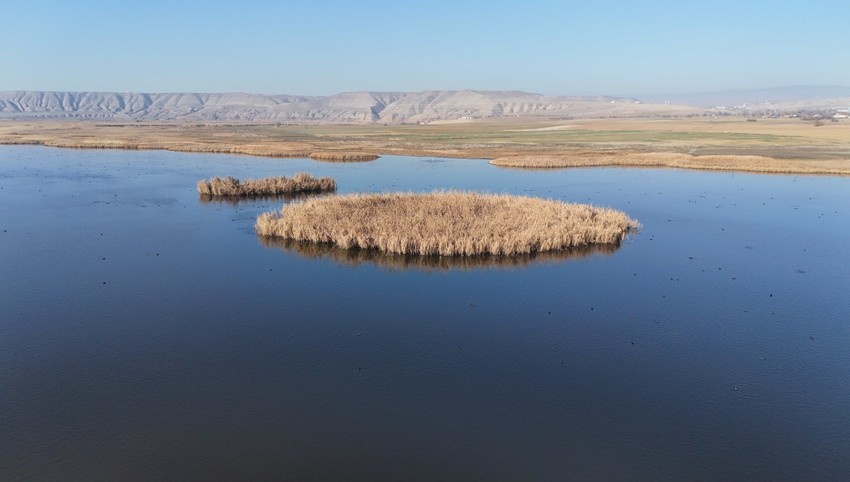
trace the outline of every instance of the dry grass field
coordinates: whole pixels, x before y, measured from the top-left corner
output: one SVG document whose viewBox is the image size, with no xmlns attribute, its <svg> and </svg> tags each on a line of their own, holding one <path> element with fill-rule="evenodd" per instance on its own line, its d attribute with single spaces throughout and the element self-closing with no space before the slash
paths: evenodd
<svg viewBox="0 0 850 482">
<path fill-rule="evenodd" d="M 276 177 L 260 179 L 250 179 L 242 181 L 233 177 L 222 178 L 216 177 L 209 180 L 204 179 L 198 182 L 197 187 L 199 194 L 207 196 L 269 196 L 299 193 L 333 191 L 336 187 L 335 180 L 329 177 L 316 178 L 307 173 L 297 173 L 292 178 L 282 177 Z"/>
<path fill-rule="evenodd" d="M 556 119 L 519 117 L 414 125 L 323 125 L 148 123 L 111 123 L 80 121 L 0 121 L 0 144 L 40 144 L 49 146 L 83 148 L 164 149 L 177 151 L 210 152 L 282 157 L 302 157 L 338 161 L 362 161 L 386 154 L 464 158 L 485 158 L 500 166 L 556 167 L 614 165 L 732 170 L 762 172 L 850 175 L 850 122 L 828 122 L 820 126 L 798 119 L 759 119 L 755 122 L 733 117 L 628 118 L 604 119 Z"/>
<path fill-rule="evenodd" d="M 260 215 L 255 226 L 259 235 L 319 243 L 332 243 L 342 248 L 376 249 L 386 253 L 419 255 L 466 256 L 488 255 L 509 256 L 561 250 L 579 246 L 620 243 L 630 229 L 638 227 L 638 223 L 617 210 L 521 196 L 480 194 L 467 192 L 437 192 L 425 194 L 398 193 L 378 194 L 358 194 L 315 198 L 285 205 L 281 210 Z"/>
</svg>

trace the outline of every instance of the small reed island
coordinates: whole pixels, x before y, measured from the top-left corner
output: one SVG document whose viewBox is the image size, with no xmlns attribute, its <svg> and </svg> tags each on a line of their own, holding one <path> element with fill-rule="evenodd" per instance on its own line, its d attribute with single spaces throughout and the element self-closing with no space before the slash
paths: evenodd
<svg viewBox="0 0 850 482">
<path fill-rule="evenodd" d="M 639 223 L 622 212 L 610 209 L 523 196 L 482 194 L 469 192 L 435 192 L 423 194 L 402 193 L 360 194 L 315 198 L 285 205 L 281 210 L 260 214 L 255 227 L 258 235 L 321 243 L 331 243 L 343 248 L 376 249 L 385 253 L 420 255 L 462 256 L 490 255 L 512 256 L 569 249 L 582 246 L 620 243 L 631 229 L 639 228 Z"/>
<path fill-rule="evenodd" d="M 313 160 L 331 162 L 363 162 L 372 161 L 377 159 L 381 156 L 365 153 L 335 152 L 314 152 L 309 154 L 309 158 Z"/>
<path fill-rule="evenodd" d="M 204 179 L 198 182 L 197 188 L 200 194 L 206 196 L 270 196 L 303 193 L 332 191 L 336 189 L 335 179 L 328 177 L 316 178 L 307 173 L 298 173 L 290 178 L 284 177 L 275 177 L 260 179 L 250 179 L 242 181 L 231 176 L 224 178 L 216 177 L 209 180 Z"/>
</svg>

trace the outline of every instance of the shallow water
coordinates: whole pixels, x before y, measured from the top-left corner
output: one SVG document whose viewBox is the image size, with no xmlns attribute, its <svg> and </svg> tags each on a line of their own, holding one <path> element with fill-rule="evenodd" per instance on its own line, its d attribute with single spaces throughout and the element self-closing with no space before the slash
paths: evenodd
<svg viewBox="0 0 850 482">
<path fill-rule="evenodd" d="M 850 178 L 773 176 L 642 169 L 504 170 L 478 160 L 437 160 L 395 157 L 354 164 L 149 151 L 76 151 L 27 146 L 0 147 L 0 479 L 124 480 L 128 479 L 563 480 L 841 480 L 850 472 Z M 638 219 L 644 227 L 617 249 L 528 258 L 509 263 L 412 259 L 261 240 L 252 232 L 255 215 L 284 201 L 209 202 L 198 198 L 194 184 L 202 177 L 289 175 L 302 171 L 336 177 L 340 192 L 452 188 L 517 193 L 615 207 Z"/>
</svg>

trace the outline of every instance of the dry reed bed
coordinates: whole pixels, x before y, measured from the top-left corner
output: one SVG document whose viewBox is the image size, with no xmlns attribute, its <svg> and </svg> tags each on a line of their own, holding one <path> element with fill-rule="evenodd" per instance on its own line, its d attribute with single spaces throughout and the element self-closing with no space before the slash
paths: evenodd
<svg viewBox="0 0 850 482">
<path fill-rule="evenodd" d="M 82 139 L 80 140 L 55 140 L 45 141 L 40 143 L 48 147 L 80 149 L 110 149 L 133 150 L 143 149 L 144 147 L 135 142 L 127 140 L 89 139 Z"/>
<path fill-rule="evenodd" d="M 292 178 L 282 177 L 276 177 L 260 179 L 250 179 L 242 181 L 231 176 L 226 178 L 215 177 L 209 180 L 204 179 L 198 182 L 197 188 L 199 193 L 206 196 L 265 196 L 312 192 L 334 191 L 336 187 L 335 180 L 329 177 L 315 178 L 307 173 L 297 173 Z"/>
<path fill-rule="evenodd" d="M 310 155 L 310 151 L 305 149 L 302 145 L 278 144 L 258 144 L 236 145 L 210 144 L 203 144 L 195 143 L 193 144 L 179 144 L 168 146 L 167 150 L 182 152 L 211 153 L 219 153 L 268 157 L 291 158 L 306 158 Z"/>
<path fill-rule="evenodd" d="M 239 144 L 235 145 L 211 143 L 182 143 L 170 144 L 146 143 L 123 139 L 53 139 L 49 140 L 31 139 L 0 139 L 0 145 L 43 145 L 49 147 L 85 149 L 153 150 L 158 149 L 181 152 L 247 155 L 263 157 L 296 158 L 308 158 L 319 161 L 336 162 L 363 162 L 377 160 L 380 156 L 368 153 L 334 152 L 310 151 L 308 145 L 300 143 Z"/>
<path fill-rule="evenodd" d="M 306 158 L 311 154 L 302 147 L 295 147 L 287 145 L 232 145 L 201 143 L 186 143 L 167 145 L 161 145 L 154 143 L 145 143 L 126 140 L 92 139 L 84 139 L 82 140 L 67 140 L 38 142 L 48 147 L 91 149 L 115 149 L 138 150 L 150 150 L 161 149 L 179 152 L 230 154 L 264 157 L 299 158 Z"/>
<path fill-rule="evenodd" d="M 374 154 L 354 153 L 326 152 L 314 152 L 309 154 L 310 159 L 321 161 L 336 162 L 363 162 L 375 160 L 379 158 L 379 156 Z"/>
<path fill-rule="evenodd" d="M 814 174 L 845 175 L 850 174 L 850 163 L 845 167 L 836 167 L 835 163 L 797 160 L 790 161 L 768 157 L 748 155 L 714 155 L 694 156 L 689 154 L 665 152 L 651 153 L 615 152 L 607 153 L 580 151 L 538 156 L 527 155 L 502 157 L 491 160 L 490 164 L 501 167 L 530 168 L 608 167 L 660 167 L 702 170 L 732 171 L 785 174 Z"/>
<path fill-rule="evenodd" d="M 561 250 L 579 246 L 620 243 L 630 229 L 638 227 L 638 223 L 617 210 L 522 196 L 480 194 L 469 192 L 436 192 L 425 194 L 399 193 L 362 194 L 317 198 L 286 205 L 279 211 L 265 213 L 259 216 L 255 227 L 259 235 L 322 243 L 333 243 L 342 248 L 377 249 L 384 252 L 398 254 L 456 256 L 473 256 L 482 255 L 511 256 Z"/>
<path fill-rule="evenodd" d="M 53 139 L 49 140 L 31 139 L 3 139 L 0 144 L 11 145 L 43 145 L 49 147 L 85 149 L 153 150 L 158 149 L 180 152 L 230 154 L 264 157 L 295 158 L 308 158 L 319 161 L 336 162 L 364 162 L 379 159 L 378 155 L 366 153 L 310 151 L 308 145 L 300 143 L 239 144 L 235 145 L 211 143 L 183 143 L 169 144 L 147 143 L 124 139 L 101 139 L 88 138 L 84 139 Z"/>
<path fill-rule="evenodd" d="M 307 158 L 323 154 L 312 151 L 308 144 L 293 142 L 281 142 L 261 144 L 232 144 L 189 142 L 172 143 L 156 141 L 141 141 L 129 139 L 90 138 L 74 139 L 58 139 L 10 138 L 0 140 L 0 145 L 42 145 L 48 147 L 80 149 L 111 149 L 134 150 L 166 150 L 178 152 L 207 153 L 245 155 L 261 157 L 296 158 Z M 341 155 L 331 153 L 331 157 Z M 371 159 L 356 159 L 360 160 L 373 160 Z"/>
</svg>

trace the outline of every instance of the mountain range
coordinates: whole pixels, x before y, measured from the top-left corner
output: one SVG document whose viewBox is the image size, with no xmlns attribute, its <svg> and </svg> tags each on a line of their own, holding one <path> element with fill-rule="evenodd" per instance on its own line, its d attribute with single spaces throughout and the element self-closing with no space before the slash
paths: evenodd
<svg viewBox="0 0 850 482">
<path fill-rule="evenodd" d="M 540 116 L 558 118 L 583 117 L 620 117 L 701 113 L 707 107 L 770 103 L 774 108 L 795 109 L 811 107 L 846 108 L 850 103 L 850 87 L 785 87 L 773 89 L 728 91 L 711 93 L 634 98 L 599 96 L 552 96 L 516 91 L 437 90 L 417 92 L 353 92 L 324 96 L 272 95 L 237 93 L 143 93 L 14 91 L 0 92 L 0 119 L 79 119 L 133 121 L 185 121 L 270 122 L 293 123 L 313 122 L 332 123 L 421 123 L 495 117 L 522 116 Z"/>
<path fill-rule="evenodd" d="M 547 116 L 565 116 L 611 110 L 612 106 L 637 105 L 636 99 L 608 97 L 558 97 L 516 91 L 435 90 L 419 92 L 355 92 L 324 96 L 270 95 L 235 93 L 138 93 L 18 91 L 0 92 L 0 118 L 15 119 L 101 119 L 152 121 L 176 120 L 191 121 L 330 122 L 339 123 L 409 123 L 489 117 L 538 115 Z"/>
</svg>

